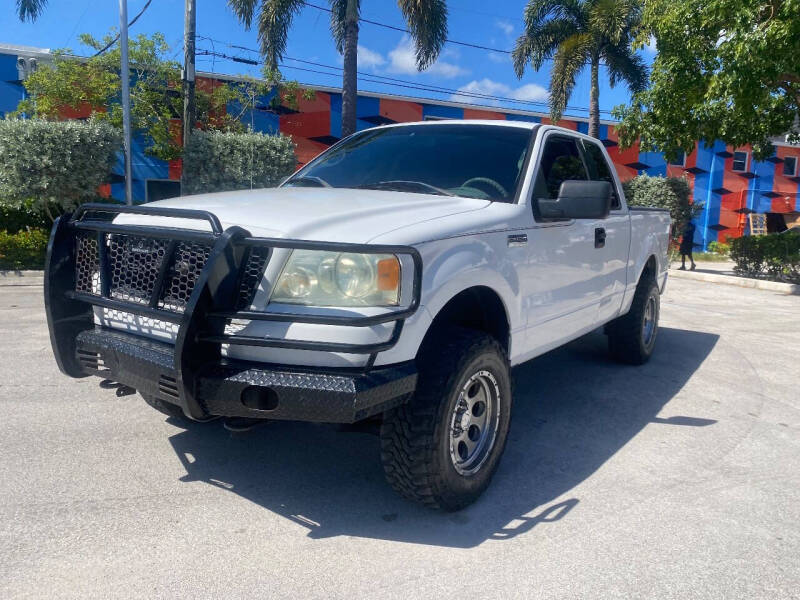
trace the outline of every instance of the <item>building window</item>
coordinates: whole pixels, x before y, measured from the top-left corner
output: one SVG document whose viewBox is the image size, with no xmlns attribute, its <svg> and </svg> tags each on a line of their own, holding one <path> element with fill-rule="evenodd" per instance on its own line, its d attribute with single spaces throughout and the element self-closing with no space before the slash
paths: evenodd
<svg viewBox="0 0 800 600">
<path fill-rule="evenodd" d="M 788 156 L 784 158 L 783 165 L 783 175 L 791 177 L 797 175 L 797 157 L 792 156 Z"/>
<path fill-rule="evenodd" d="M 676 156 L 673 160 L 669 161 L 669 165 L 681 167 L 685 167 L 686 161 L 686 155 L 683 150 L 679 150 L 676 152 Z"/>
<path fill-rule="evenodd" d="M 737 151 L 733 153 L 733 162 L 732 171 L 743 172 L 747 171 L 748 161 L 748 152 L 744 151 Z"/>
</svg>

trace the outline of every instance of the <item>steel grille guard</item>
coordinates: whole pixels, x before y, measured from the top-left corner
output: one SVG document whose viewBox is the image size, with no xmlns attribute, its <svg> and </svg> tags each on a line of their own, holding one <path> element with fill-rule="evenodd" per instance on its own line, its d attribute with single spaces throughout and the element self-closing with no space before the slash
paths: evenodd
<svg viewBox="0 0 800 600">
<path fill-rule="evenodd" d="M 398 341 L 406 319 L 415 313 L 420 304 L 422 269 L 422 259 L 417 249 L 409 246 L 343 243 L 274 238 L 253 237 L 246 229 L 236 226 L 223 230 L 219 219 L 211 212 L 186 209 L 139 206 L 120 206 L 90 203 L 82 205 L 72 214 L 63 214 L 53 225 L 47 249 L 44 292 L 46 311 L 52 347 L 60 370 L 71 377 L 86 377 L 76 354 L 76 338 L 81 332 L 95 328 L 93 305 L 177 324 L 178 330 L 174 348 L 174 364 L 181 396 L 191 417 L 202 418 L 205 414 L 196 396 L 196 379 L 201 367 L 221 362 L 221 344 L 269 347 L 369 355 L 364 371 L 371 369 L 378 353 L 392 348 Z M 270 257 L 274 248 L 405 255 L 410 256 L 413 264 L 413 281 L 410 303 L 405 307 L 370 316 L 323 315 L 279 313 L 236 309 L 243 269 L 252 248 L 267 249 Z M 113 298 L 110 294 L 106 237 L 110 233 L 168 240 L 205 243 L 211 246 L 210 254 L 196 282 L 182 313 L 159 307 L 154 300 L 146 304 Z M 359 327 L 395 322 L 389 340 L 368 344 L 333 343 L 225 334 L 225 326 L 229 319 L 292 322 Z M 99 294 L 76 291 L 76 236 L 81 232 L 93 232 L 97 235 L 99 259 Z M 212 231 L 151 226 L 116 224 L 111 221 L 119 213 L 207 221 Z M 160 276 L 152 293 L 154 298 L 160 298 L 166 277 Z"/>
</svg>

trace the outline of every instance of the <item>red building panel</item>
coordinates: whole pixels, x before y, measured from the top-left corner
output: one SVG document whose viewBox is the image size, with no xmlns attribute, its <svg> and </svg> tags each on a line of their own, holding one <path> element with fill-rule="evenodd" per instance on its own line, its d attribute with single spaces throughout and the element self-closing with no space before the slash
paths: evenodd
<svg viewBox="0 0 800 600">
<path fill-rule="evenodd" d="M 612 142 L 616 142 L 616 145 L 607 146 L 607 150 L 621 180 L 626 181 L 638 175 L 638 171 L 624 165 L 638 162 L 639 152 L 639 146 L 638 141 L 632 146 L 622 151 L 618 143 L 618 134 L 615 128 L 609 125 L 608 128 L 607 139 Z"/>
<path fill-rule="evenodd" d="M 493 111 L 487 110 L 464 108 L 464 119 L 482 119 L 501 120 L 505 120 L 506 118 L 505 114 Z"/>
<path fill-rule="evenodd" d="M 410 122 L 421 121 L 423 118 L 423 108 L 421 104 L 413 102 L 381 98 L 379 102 L 380 117 L 381 116 L 396 122 Z"/>
</svg>

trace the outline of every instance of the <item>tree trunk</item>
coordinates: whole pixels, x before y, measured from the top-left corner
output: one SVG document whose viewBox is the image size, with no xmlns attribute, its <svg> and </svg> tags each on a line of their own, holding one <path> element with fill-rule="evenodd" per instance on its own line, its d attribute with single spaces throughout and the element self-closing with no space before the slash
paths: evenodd
<svg viewBox="0 0 800 600">
<path fill-rule="evenodd" d="M 599 137 L 599 56 L 593 56 L 591 60 L 590 102 L 589 113 L 589 120 L 588 135 L 595 138 Z"/>
<path fill-rule="evenodd" d="M 348 0 L 346 15 L 343 74 L 342 113 L 342 121 L 341 128 L 342 138 L 356 132 L 357 71 L 358 17 L 357 0 Z"/>
</svg>

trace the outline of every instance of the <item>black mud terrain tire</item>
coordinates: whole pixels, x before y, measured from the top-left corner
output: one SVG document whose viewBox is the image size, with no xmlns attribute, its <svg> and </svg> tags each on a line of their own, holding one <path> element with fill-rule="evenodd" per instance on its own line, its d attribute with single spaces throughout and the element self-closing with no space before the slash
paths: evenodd
<svg viewBox="0 0 800 600">
<path fill-rule="evenodd" d="M 657 284 L 652 275 L 646 272 L 638 283 L 629 312 L 606 325 L 608 340 L 609 352 L 614 359 L 625 364 L 642 365 L 649 360 L 654 350 L 658 329 L 658 323 L 660 311 L 660 297 Z"/>
<path fill-rule="evenodd" d="M 505 446 L 511 418 L 512 392 L 509 362 L 505 351 L 496 339 L 482 332 L 463 328 L 450 328 L 441 332 L 423 347 L 418 358 L 419 378 L 416 393 L 408 403 L 386 413 L 381 428 L 381 456 L 386 478 L 392 487 L 404 497 L 430 507 L 453 511 L 473 503 L 488 486 L 497 467 Z"/>
</svg>

